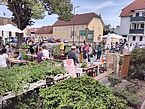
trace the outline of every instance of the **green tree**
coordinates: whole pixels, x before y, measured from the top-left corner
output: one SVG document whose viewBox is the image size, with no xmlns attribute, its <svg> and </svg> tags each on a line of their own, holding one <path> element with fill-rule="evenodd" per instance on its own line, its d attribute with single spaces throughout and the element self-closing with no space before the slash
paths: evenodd
<svg viewBox="0 0 145 109">
<path fill-rule="evenodd" d="M 7 6 L 8 8 L 12 13 L 12 21 L 16 24 L 19 29 L 24 30 L 27 26 L 32 25 L 34 24 L 33 19 L 43 19 L 45 16 L 45 11 L 48 11 L 48 15 L 55 14 L 56 14 L 60 17 L 57 17 L 61 20 L 69 20 L 72 16 L 72 12 L 71 14 L 72 9 L 72 5 L 70 0 L 1 0 L 0 2 L 7 2 Z M 23 35 L 19 35 L 18 38 L 18 45 L 21 45 L 22 43 L 22 41 Z"/>
</svg>

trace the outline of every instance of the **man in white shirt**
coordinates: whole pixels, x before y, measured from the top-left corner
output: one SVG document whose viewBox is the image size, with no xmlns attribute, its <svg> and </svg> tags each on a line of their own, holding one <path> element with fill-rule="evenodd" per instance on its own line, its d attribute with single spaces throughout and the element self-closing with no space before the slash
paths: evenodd
<svg viewBox="0 0 145 109">
<path fill-rule="evenodd" d="M 0 51 L 0 67 L 2 68 L 6 68 L 7 66 L 7 61 L 8 55 L 6 53 L 6 49 L 4 49 Z"/>
<path fill-rule="evenodd" d="M 43 48 L 42 52 L 43 54 L 43 58 L 49 58 L 49 52 L 46 48 L 46 46 L 41 47 Z"/>
<path fill-rule="evenodd" d="M 129 52 L 129 48 L 127 43 L 124 48 L 124 53 L 128 53 Z"/>
</svg>

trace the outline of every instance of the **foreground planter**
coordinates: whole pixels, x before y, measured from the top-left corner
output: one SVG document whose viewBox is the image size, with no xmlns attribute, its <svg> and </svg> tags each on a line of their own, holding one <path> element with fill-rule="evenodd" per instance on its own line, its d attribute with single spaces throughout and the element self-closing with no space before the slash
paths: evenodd
<svg viewBox="0 0 145 109">
<path fill-rule="evenodd" d="M 92 71 L 93 72 L 89 72 L 88 75 L 88 76 L 95 77 L 96 77 L 96 72 Z"/>
</svg>

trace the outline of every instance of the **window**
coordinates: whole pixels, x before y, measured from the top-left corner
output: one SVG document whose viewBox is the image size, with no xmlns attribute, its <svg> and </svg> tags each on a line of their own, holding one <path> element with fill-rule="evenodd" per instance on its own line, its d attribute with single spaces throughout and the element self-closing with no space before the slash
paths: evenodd
<svg viewBox="0 0 145 109">
<path fill-rule="evenodd" d="M 70 31 L 72 31 L 72 27 L 70 27 Z"/>
<path fill-rule="evenodd" d="M 9 31 L 9 37 L 13 36 L 12 35 L 11 31 L 10 33 Z"/>
<path fill-rule="evenodd" d="M 81 29 L 84 30 L 84 26 L 83 25 Z"/>
<path fill-rule="evenodd" d="M 69 27 L 66 27 L 66 31 L 69 31 Z"/>
<path fill-rule="evenodd" d="M 4 35 L 4 31 L 2 31 L 2 37 Z"/>
<path fill-rule="evenodd" d="M 145 12 L 143 12 L 142 15 L 145 16 Z"/>
<path fill-rule="evenodd" d="M 137 40 L 136 39 L 136 36 L 133 36 L 133 41 Z"/>
<path fill-rule="evenodd" d="M 144 29 L 144 24 L 141 24 L 141 29 Z"/>
<path fill-rule="evenodd" d="M 57 28 L 55 28 L 55 31 L 57 31 Z"/>
<path fill-rule="evenodd" d="M 100 27 L 98 27 L 98 31 L 100 32 Z"/>
<path fill-rule="evenodd" d="M 140 36 L 140 37 L 139 41 L 143 41 L 143 36 Z"/>
<path fill-rule="evenodd" d="M 139 17 L 139 13 L 136 13 L 136 17 Z"/>
<path fill-rule="evenodd" d="M 77 32 L 79 30 L 79 26 L 77 26 L 76 28 Z"/>
<path fill-rule="evenodd" d="M 134 23 L 134 28 L 132 29 L 136 29 L 137 27 L 136 23 L 135 25 Z"/>
</svg>

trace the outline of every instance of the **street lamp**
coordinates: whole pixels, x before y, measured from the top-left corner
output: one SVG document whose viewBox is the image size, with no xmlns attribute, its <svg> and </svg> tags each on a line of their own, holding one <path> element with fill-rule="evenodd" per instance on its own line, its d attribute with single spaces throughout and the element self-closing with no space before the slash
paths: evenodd
<svg viewBox="0 0 145 109">
<path fill-rule="evenodd" d="M 74 25 L 75 27 L 75 9 L 80 7 L 81 6 L 76 6 L 72 9 L 74 9 L 73 22 L 73 30 L 72 34 L 73 38 L 73 43 L 74 45 L 74 40 L 75 30 Z"/>
</svg>

